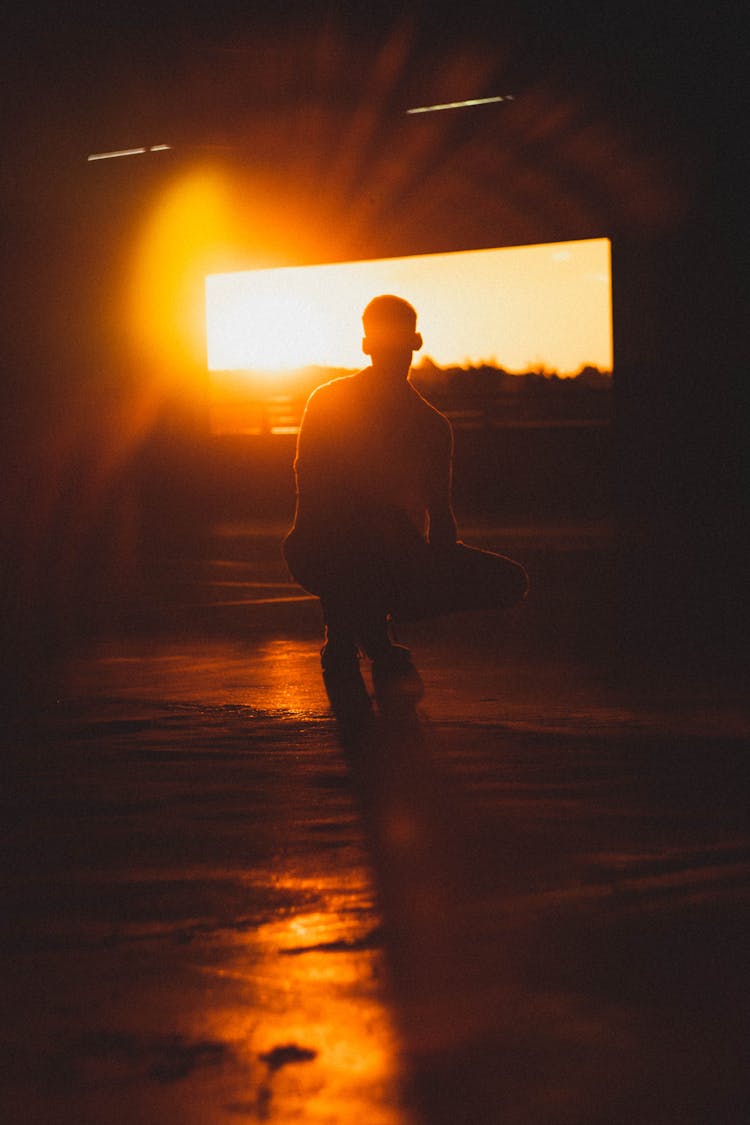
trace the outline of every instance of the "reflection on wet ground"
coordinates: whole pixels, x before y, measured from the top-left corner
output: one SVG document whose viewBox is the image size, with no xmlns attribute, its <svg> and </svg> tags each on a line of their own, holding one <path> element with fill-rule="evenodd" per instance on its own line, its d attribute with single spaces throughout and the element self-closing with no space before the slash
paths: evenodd
<svg viewBox="0 0 750 1125">
<path fill-rule="evenodd" d="M 311 655 L 273 643 L 255 661 L 255 687 L 220 692 L 221 668 L 229 682 L 248 658 L 218 647 L 143 646 L 107 653 L 81 665 L 78 697 L 60 701 L 17 750 L 19 764 L 11 847 L 17 863 L 5 886 L 14 908 L 5 946 L 16 968 L 7 999 L 17 1019 L 5 1029 L 5 1052 L 15 1060 L 13 1115 L 7 1121 L 168 1120 L 200 1123 L 223 1119 L 297 1121 L 303 1111 L 312 1120 L 399 1121 L 398 1060 L 390 1011 L 384 1001 L 382 939 L 369 865 L 331 720 L 319 701 L 316 715 L 294 689 Z"/>
<path fill-rule="evenodd" d="M 634 693 L 576 654 L 530 646 L 523 621 L 457 619 L 412 628 L 401 638 L 412 644 L 428 690 L 418 713 L 342 728 L 331 715 L 319 676 L 316 607 L 298 603 L 290 630 L 285 601 L 258 603 L 227 633 L 224 620 L 204 637 L 193 630 L 108 641 L 74 661 L 55 701 L 7 734 L 3 949 L 7 965 L 2 1053 L 9 1065 L 2 1119 L 15 1122 L 172 1122 L 189 1125 L 228 1121 L 550 1125 L 654 1125 L 742 1121 L 746 945 L 742 920 L 750 862 L 746 817 L 746 718 L 743 699 L 729 688 L 667 676 Z M 273 583 L 275 563 L 253 569 L 253 582 Z M 213 612 L 210 595 L 194 599 L 193 614 Z"/>
</svg>

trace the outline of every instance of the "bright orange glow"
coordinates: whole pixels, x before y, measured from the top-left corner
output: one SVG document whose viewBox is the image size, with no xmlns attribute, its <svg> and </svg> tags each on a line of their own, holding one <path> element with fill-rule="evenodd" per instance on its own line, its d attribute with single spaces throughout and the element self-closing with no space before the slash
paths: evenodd
<svg viewBox="0 0 750 1125">
<path fill-rule="evenodd" d="M 242 370 L 272 374 L 315 365 L 355 369 L 365 364 L 361 352 L 361 311 L 373 295 L 391 291 L 411 301 L 417 309 L 425 354 L 441 366 L 494 363 L 510 371 L 525 371 L 542 366 L 569 375 L 588 364 L 610 371 L 612 366 L 610 242 L 605 238 L 537 246 L 461 252 L 338 264 L 220 274 L 206 278 L 206 300 L 209 368 L 215 371 Z"/>
<path fill-rule="evenodd" d="M 382 983 L 385 973 L 382 950 L 367 940 L 380 921 L 374 907 L 369 871 L 364 867 L 344 863 L 333 873 L 310 875 L 286 865 L 274 874 L 272 888 L 290 895 L 300 906 L 290 913 L 278 911 L 273 919 L 237 936 L 217 969 L 209 965 L 204 971 L 221 982 L 231 981 L 234 995 L 242 1000 L 229 1005 L 207 1032 L 238 1044 L 254 1065 L 284 1043 L 311 1049 L 309 1061 L 265 1077 L 267 1101 L 273 1101 L 273 1121 L 299 1120 L 302 1107 L 308 1121 L 367 1121 L 369 1125 L 402 1125 L 405 1117 L 399 1102 L 399 1086 L 403 1076 L 398 1041 Z M 257 873 L 248 880 L 249 885 L 259 882 Z M 300 905 L 307 899 L 310 910 Z"/>
<path fill-rule="evenodd" d="M 199 380 L 206 378 L 205 277 L 222 271 L 236 270 L 240 263 L 254 262 L 261 266 L 281 266 L 293 260 L 321 260 L 317 233 L 292 206 L 281 208 L 262 185 L 232 174 L 217 166 L 203 165 L 181 173 L 166 184 L 147 213 L 135 244 L 126 296 L 126 317 L 139 362 L 162 378 L 181 384 L 192 374 Z"/>
<path fill-rule="evenodd" d="M 208 271 L 232 260 L 230 254 L 234 234 L 231 202 L 227 188 L 219 173 L 206 169 L 199 169 L 169 184 L 157 202 L 144 225 L 135 253 L 129 300 L 133 331 L 142 354 L 163 370 L 176 373 L 205 362 L 205 318 L 203 310 L 203 278 Z"/>
</svg>

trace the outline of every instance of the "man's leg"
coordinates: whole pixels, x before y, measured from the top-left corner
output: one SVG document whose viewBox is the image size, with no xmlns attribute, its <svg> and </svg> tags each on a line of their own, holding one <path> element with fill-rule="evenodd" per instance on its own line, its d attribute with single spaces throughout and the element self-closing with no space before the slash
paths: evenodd
<svg viewBox="0 0 750 1125">
<path fill-rule="evenodd" d="M 397 621 L 419 620 L 453 613 L 480 610 L 509 609 L 523 601 L 528 591 L 528 576 L 522 565 L 507 557 L 459 543 L 452 548 L 438 550 L 427 544 L 403 568 L 403 580 L 399 587 L 394 616 Z"/>
<path fill-rule="evenodd" d="M 358 647 L 356 633 L 352 623 L 336 603 L 329 598 L 322 596 L 321 601 L 325 633 L 324 651 L 343 660 L 349 657 L 358 656 Z"/>
<path fill-rule="evenodd" d="M 370 698 L 361 675 L 359 650 L 356 633 L 349 615 L 336 598 L 325 597 L 321 599 L 325 630 L 325 642 L 321 650 L 321 666 L 324 684 L 334 710 L 341 715 L 364 712 L 370 708 Z"/>
<path fill-rule="evenodd" d="M 334 694 L 343 684 L 344 690 L 355 691 L 355 681 L 361 682 L 358 648 L 371 660 L 373 686 L 377 700 L 383 706 L 391 708 L 415 703 L 423 694 L 425 688 L 412 662 L 409 649 L 392 641 L 384 600 L 377 596 L 378 590 L 359 590 L 360 596 L 344 607 L 339 598 L 328 599 L 323 603 L 326 628 L 326 643 L 321 654 L 324 680 L 330 697 L 335 706 Z"/>
</svg>

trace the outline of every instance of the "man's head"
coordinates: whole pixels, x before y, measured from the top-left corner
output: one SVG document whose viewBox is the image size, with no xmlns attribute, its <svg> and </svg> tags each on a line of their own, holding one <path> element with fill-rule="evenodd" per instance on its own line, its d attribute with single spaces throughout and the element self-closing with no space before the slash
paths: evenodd
<svg viewBox="0 0 750 1125">
<path fill-rule="evenodd" d="M 372 358 L 373 368 L 389 376 L 405 378 L 408 374 L 413 352 L 422 347 L 422 337 L 416 330 L 417 313 L 407 301 L 392 295 L 381 295 L 373 299 L 365 308 L 362 319 L 365 334 L 362 343 L 363 352 Z"/>
</svg>

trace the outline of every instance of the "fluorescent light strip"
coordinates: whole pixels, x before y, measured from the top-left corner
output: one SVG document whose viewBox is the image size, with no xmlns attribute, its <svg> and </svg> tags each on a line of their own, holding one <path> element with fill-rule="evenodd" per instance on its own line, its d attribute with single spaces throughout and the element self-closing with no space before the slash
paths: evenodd
<svg viewBox="0 0 750 1125">
<path fill-rule="evenodd" d="M 515 100 L 513 95 L 504 95 L 480 98 L 406 109 L 406 113 L 412 115 L 434 112 L 458 108 L 471 107 L 483 105 L 492 104 Z"/>
<path fill-rule="evenodd" d="M 172 147 L 166 144 L 161 144 L 148 147 L 140 147 L 88 155 L 87 162 L 91 162 L 96 161 L 115 158 L 168 150 Z"/>
</svg>

